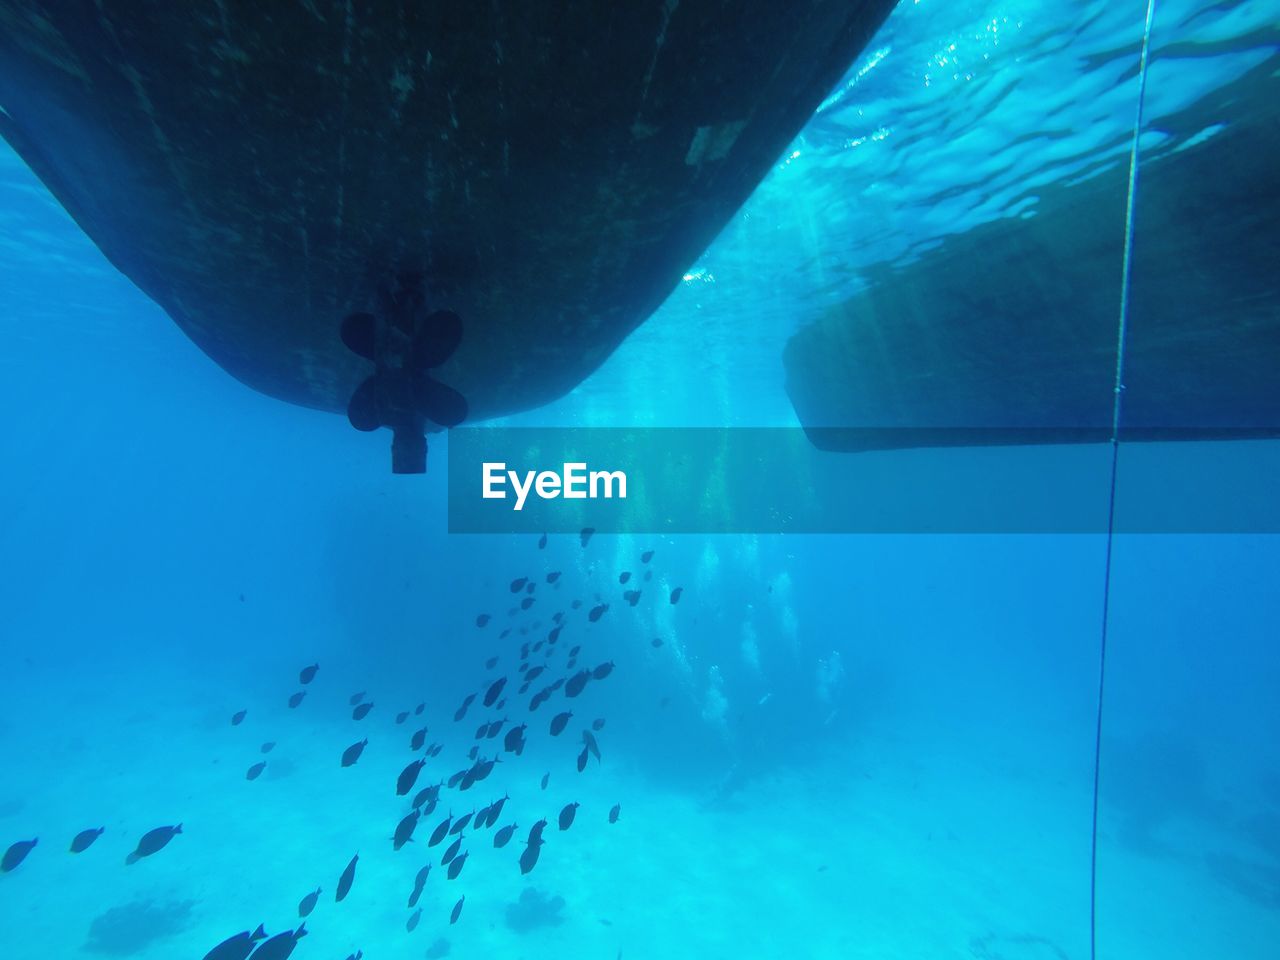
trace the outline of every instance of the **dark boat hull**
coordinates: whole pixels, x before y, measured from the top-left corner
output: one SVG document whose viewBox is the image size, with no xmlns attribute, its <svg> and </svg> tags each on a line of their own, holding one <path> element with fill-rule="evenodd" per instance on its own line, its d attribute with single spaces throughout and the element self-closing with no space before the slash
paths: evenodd
<svg viewBox="0 0 1280 960">
<path fill-rule="evenodd" d="M 269 395 L 311 407 L 341 412 L 372 365 L 346 349 L 337 334 L 344 314 L 370 307 L 378 287 L 403 272 L 424 276 L 431 306 L 451 309 L 464 319 L 463 344 L 436 376 L 466 395 L 473 420 L 529 408 L 564 394 L 598 366 L 659 304 L 766 172 L 893 7 L 887 0 L 606 3 L 468 2 L 352 4 L 90 3 L 46 4 L 0 0 L 0 131 L 113 263 L 168 312 L 198 345 L 239 380 Z"/>
</svg>

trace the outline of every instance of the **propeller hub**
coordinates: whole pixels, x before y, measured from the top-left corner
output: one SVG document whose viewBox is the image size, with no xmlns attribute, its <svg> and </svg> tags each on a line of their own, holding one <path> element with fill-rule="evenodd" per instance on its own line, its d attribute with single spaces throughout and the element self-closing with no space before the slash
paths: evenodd
<svg viewBox="0 0 1280 960">
<path fill-rule="evenodd" d="M 393 431 L 392 468 L 394 473 L 423 473 L 426 469 L 426 420 L 447 428 L 460 424 L 467 415 L 467 402 L 456 390 L 434 379 L 428 371 L 446 362 L 462 340 L 461 319 L 450 310 L 427 311 L 425 292 L 420 275 L 401 275 L 394 289 L 385 286 L 379 289 L 377 313 L 362 312 L 349 315 L 342 322 L 341 337 L 347 348 L 375 364 L 375 373 L 357 386 L 348 404 L 348 419 L 356 429 L 369 432 L 385 425 Z"/>
</svg>

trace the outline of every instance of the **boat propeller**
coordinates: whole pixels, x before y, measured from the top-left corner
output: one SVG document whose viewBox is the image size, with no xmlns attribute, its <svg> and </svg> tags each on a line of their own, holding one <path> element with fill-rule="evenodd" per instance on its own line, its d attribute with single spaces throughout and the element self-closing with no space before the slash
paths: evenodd
<svg viewBox="0 0 1280 960">
<path fill-rule="evenodd" d="M 397 290 L 379 292 L 379 313 L 360 312 L 345 316 L 341 326 L 341 340 L 352 352 L 375 363 L 376 372 L 361 383 L 351 395 L 347 411 L 349 421 L 357 430 L 372 431 L 384 426 L 393 429 L 392 466 L 393 473 L 423 473 L 426 469 L 426 420 L 448 429 L 460 424 L 469 412 L 466 400 L 459 392 L 433 378 L 429 371 L 447 361 L 462 340 L 462 323 L 457 314 L 447 310 L 426 311 L 426 298 L 420 284 L 402 281 Z"/>
</svg>

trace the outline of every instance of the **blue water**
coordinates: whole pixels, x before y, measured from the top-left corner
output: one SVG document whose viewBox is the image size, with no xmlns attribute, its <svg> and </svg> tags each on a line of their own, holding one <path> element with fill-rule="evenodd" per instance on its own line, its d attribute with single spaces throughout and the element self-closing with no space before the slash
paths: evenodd
<svg viewBox="0 0 1280 960">
<path fill-rule="evenodd" d="M 584 549 L 575 537 L 456 537 L 446 533 L 444 470 L 409 478 L 387 474 L 385 438 L 357 434 L 339 417 L 283 405 L 233 382 L 106 262 L 11 152 L 0 153 L 0 398 L 7 415 L 0 445 L 0 668 L 0 845 L 40 837 L 27 861 L 0 877 L 0 945 L 7 960 L 64 957 L 198 958 L 223 938 L 263 922 L 272 934 L 298 924 L 298 900 L 324 888 L 296 956 L 584 958 L 945 958 L 959 960 L 1081 960 L 1089 955 L 1090 836 L 1104 551 L 1102 536 L 598 536 Z M 523 424 L 794 424 L 777 359 L 789 334 L 859 285 L 860 275 L 995 217 L 1028 215 L 1024 189 L 1124 162 L 1143 4 L 923 3 L 904 3 L 770 176 L 663 307 L 595 376 L 555 405 L 510 420 Z M 1121 536 L 1114 552 L 1098 849 L 1098 956 L 1113 960 L 1274 959 L 1280 939 L 1280 544 L 1273 536 Z M 568 705 L 560 693 L 531 716 L 527 750 L 466 793 L 447 791 L 410 846 L 394 853 L 389 836 L 408 806 L 393 788 L 421 722 L 444 748 L 422 785 L 460 767 L 485 710 L 451 720 L 462 698 L 518 664 L 518 642 L 544 637 L 552 610 L 567 611 L 563 645 L 583 644 L 582 666 L 613 660 L 615 671 Z M 1264 3 L 1167 2 L 1157 8 L 1145 149 L 1195 149 L 1213 130 L 1170 130 L 1161 120 L 1275 56 L 1274 10 Z M 471 829 L 466 872 L 450 882 L 425 836 L 442 817 L 503 797 L 518 837 L 502 851 Z M 498 641 L 511 604 L 510 580 L 536 578 L 540 629 Z M 649 600 L 588 625 L 584 611 L 649 568 Z M 144 831 L 181 822 L 184 831 L 156 856 L 123 864 Z M 528 826 L 551 819 L 538 867 L 524 877 L 515 864 Z M 601 759 L 576 772 L 581 728 L 598 718 Z M 1069 131 L 1002 152 L 1010 131 L 1043 131 L 1048 114 Z M 406 931 L 414 874 L 431 861 L 418 929 Z M 332 899 L 340 871 L 359 852 L 357 880 L 342 905 Z M 107 830 L 86 853 L 66 853 L 72 835 L 99 825 Z M 304 665 L 321 664 L 299 707 L 286 707 Z M 1221 477 L 1214 445 L 1202 445 L 1206 496 Z M 340 767 L 341 751 L 366 736 L 370 744 L 355 768 Z M 559 831 L 554 816 L 569 802 L 581 803 L 572 829 Z M 363 690 L 376 707 L 354 721 L 349 696 Z M 576 717 L 560 739 L 546 725 L 567 707 Z M 501 712 L 523 720 L 523 696 Z"/>
</svg>

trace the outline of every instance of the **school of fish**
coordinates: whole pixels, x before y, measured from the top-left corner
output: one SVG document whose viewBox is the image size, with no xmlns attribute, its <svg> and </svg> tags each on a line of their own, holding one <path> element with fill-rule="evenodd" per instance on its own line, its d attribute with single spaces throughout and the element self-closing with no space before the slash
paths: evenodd
<svg viewBox="0 0 1280 960">
<path fill-rule="evenodd" d="M 437 816 L 442 804 L 447 813 L 432 826 L 425 847 L 432 850 L 451 838 L 438 863 L 448 882 L 459 881 L 470 854 L 466 844 L 478 842 L 480 831 L 490 830 L 493 849 L 506 849 L 520 827 L 516 822 L 500 823 L 509 796 L 505 794 L 456 817 L 443 792 L 450 791 L 461 810 L 463 795 L 487 779 L 499 763 L 522 757 L 531 732 L 544 730 L 549 738 L 560 738 L 577 718 L 569 706 L 536 725 L 533 716 L 541 705 L 557 695 L 574 702 L 589 686 L 609 679 L 615 666 L 611 660 L 579 667 L 582 643 L 565 649 L 561 667 L 556 665 L 561 633 L 570 620 L 565 611 L 555 612 L 545 638 L 521 641 L 516 649 L 493 653 L 483 661 L 488 676 L 479 689 L 467 693 L 451 715 L 453 723 L 463 723 L 472 708 L 494 712 L 482 719 L 464 761 L 456 767 L 442 757 L 444 743 L 426 743 L 431 727 L 424 721 L 408 738 L 408 753 L 421 754 L 408 761 L 397 778 L 394 794 L 408 804 L 389 836 L 393 854 L 407 848 L 423 820 Z M 262 924 L 233 934 L 207 951 L 203 960 L 286 960 L 307 935 L 306 920 L 316 910 L 325 887 L 318 885 L 298 901 L 299 926 L 269 936 Z M 158 854 L 184 833 L 182 822 L 154 827 L 142 835 L 124 858 L 125 866 Z M 527 875 L 536 867 L 543 849 L 548 818 L 544 817 L 530 827 L 512 867 Z M 597 734 L 605 728 L 604 717 L 580 725 L 576 770 L 584 773 L 590 759 L 603 760 Z M 407 899 L 406 931 L 412 933 L 422 923 L 423 911 L 418 905 L 435 861 L 419 869 Z M 526 575 L 511 579 L 508 592 L 521 598 L 507 613 L 512 618 L 535 607 L 539 582 Z M 39 837 L 14 841 L 0 858 L 0 873 L 13 873 L 37 849 Z M 334 888 L 334 903 L 343 903 L 356 882 L 360 853 L 355 853 L 339 875 Z M 301 689 L 288 696 L 287 707 L 297 710 L 321 672 L 320 663 L 310 663 L 298 672 Z M 68 847 L 70 854 L 82 855 L 96 845 L 106 828 L 92 826 L 75 834 Z M 353 721 L 364 721 L 376 707 L 361 690 L 347 698 Z M 371 739 L 364 737 L 341 750 L 339 764 L 343 769 L 356 766 Z M 571 829 L 581 804 L 572 800 L 552 815 L 561 832 Z M 610 606 L 598 597 L 584 618 L 588 628 L 606 616 Z M 426 702 L 395 714 L 396 726 L 427 713 Z M 466 896 L 460 889 L 446 920 L 451 925 L 460 921 Z M 269 759 L 259 759 L 246 768 L 245 779 L 255 782 L 268 767 Z M 639 556 L 645 584 L 651 580 L 652 549 Z M 230 725 L 239 726 L 249 720 L 249 710 L 239 709 L 230 716 Z M 439 780 L 414 791 L 430 764 Z M 486 611 L 475 616 L 475 628 L 484 631 L 494 618 Z M 630 588 L 622 596 L 634 608 L 643 591 Z M 622 806 L 615 803 L 607 813 L 607 824 L 617 824 Z M 561 571 L 548 572 L 541 580 L 550 587 L 560 583 Z M 595 531 L 587 527 L 579 535 L 580 546 L 586 550 Z M 263 741 L 258 753 L 264 758 L 275 748 L 275 741 Z M 675 587 L 667 596 L 671 605 L 679 602 L 683 588 Z M 618 585 L 632 583 L 633 571 L 621 571 Z M 517 724 L 508 715 L 523 708 L 528 717 Z M 514 671 L 498 672 L 506 660 L 519 661 Z M 539 620 L 521 630 L 522 636 L 543 626 Z M 546 791 L 551 775 L 549 770 L 540 777 L 541 788 Z M 497 642 L 509 641 L 511 627 L 502 631 Z M 345 960 L 361 960 L 363 952 L 358 949 Z M 570 611 L 579 611 L 584 604 L 575 598 Z M 538 551 L 547 547 L 545 534 L 537 542 Z"/>
</svg>

